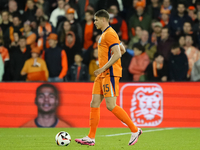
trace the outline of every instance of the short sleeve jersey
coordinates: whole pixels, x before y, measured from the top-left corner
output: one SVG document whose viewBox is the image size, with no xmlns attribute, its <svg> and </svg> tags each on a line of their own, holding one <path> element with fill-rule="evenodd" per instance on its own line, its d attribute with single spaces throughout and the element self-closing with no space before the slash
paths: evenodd
<svg viewBox="0 0 200 150">
<path fill-rule="evenodd" d="M 111 48 L 116 45 L 119 45 L 120 43 L 119 37 L 118 36 L 114 29 L 110 26 L 108 26 L 102 33 L 102 34 L 98 42 L 98 53 L 99 67 L 101 68 L 108 62 L 112 55 L 113 54 Z M 110 76 L 114 76 L 121 77 L 122 75 L 121 59 L 119 58 L 114 64 L 105 71 L 104 72 L 100 74 L 100 77 Z"/>
</svg>

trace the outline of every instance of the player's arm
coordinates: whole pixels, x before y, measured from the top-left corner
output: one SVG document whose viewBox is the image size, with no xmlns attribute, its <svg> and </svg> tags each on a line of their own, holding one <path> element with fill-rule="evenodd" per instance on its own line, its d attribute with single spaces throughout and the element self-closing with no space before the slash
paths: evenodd
<svg viewBox="0 0 200 150">
<path fill-rule="evenodd" d="M 126 50 L 123 44 L 121 43 L 120 42 L 120 47 L 121 55 L 123 55 L 126 51 Z"/>
<path fill-rule="evenodd" d="M 112 52 L 112 55 L 108 62 L 101 68 L 94 71 L 94 75 L 96 76 L 101 73 L 105 71 L 106 70 L 116 62 L 121 56 L 121 51 L 119 45 L 115 45 L 111 48 Z"/>
</svg>

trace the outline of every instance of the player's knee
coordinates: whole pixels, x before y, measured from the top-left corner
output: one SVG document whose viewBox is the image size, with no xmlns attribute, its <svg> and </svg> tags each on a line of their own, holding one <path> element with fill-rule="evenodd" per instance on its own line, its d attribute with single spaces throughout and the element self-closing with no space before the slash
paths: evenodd
<svg viewBox="0 0 200 150">
<path fill-rule="evenodd" d="M 100 103 L 96 101 L 92 101 L 91 100 L 90 107 L 92 107 L 96 108 L 100 106 Z"/>
<path fill-rule="evenodd" d="M 115 106 L 113 105 L 106 105 L 107 109 L 110 111 L 112 111 L 113 110 Z"/>
</svg>

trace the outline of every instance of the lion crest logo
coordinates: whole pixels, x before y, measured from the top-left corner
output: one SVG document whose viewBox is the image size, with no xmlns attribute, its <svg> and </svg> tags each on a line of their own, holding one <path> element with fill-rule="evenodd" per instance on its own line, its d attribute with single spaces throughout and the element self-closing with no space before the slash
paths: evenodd
<svg viewBox="0 0 200 150">
<path fill-rule="evenodd" d="M 134 85 L 133 84 L 134 89 L 132 93 L 131 104 L 130 102 L 131 106 L 129 108 L 130 112 L 130 116 L 135 125 L 140 126 L 157 126 L 162 122 L 163 116 L 163 93 L 162 89 L 159 85 L 155 84 L 148 84 L 150 85 L 146 84 L 146 85 L 141 83 L 139 87 L 138 85 L 140 84 Z"/>
</svg>

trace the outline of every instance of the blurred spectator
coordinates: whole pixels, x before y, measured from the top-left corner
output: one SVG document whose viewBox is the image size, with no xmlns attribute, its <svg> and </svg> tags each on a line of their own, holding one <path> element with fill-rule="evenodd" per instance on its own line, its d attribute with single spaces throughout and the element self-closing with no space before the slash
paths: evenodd
<svg viewBox="0 0 200 150">
<path fill-rule="evenodd" d="M 82 36 L 83 42 L 83 49 L 84 51 L 88 49 L 93 43 L 93 35 L 96 31 L 95 32 L 96 28 L 94 25 L 93 20 L 94 16 L 94 12 L 89 10 L 88 9 L 85 13 L 85 20 L 81 23 L 83 34 L 83 38 Z"/>
<path fill-rule="evenodd" d="M 100 0 L 80 0 L 77 2 L 78 8 L 78 13 L 79 19 L 80 21 L 84 20 L 85 16 L 85 11 L 89 9 L 91 10 L 91 6 L 94 10 L 91 11 L 95 11 L 97 8 L 97 2 Z M 104 9 L 106 9 L 105 6 Z"/>
<path fill-rule="evenodd" d="M 9 52 L 10 52 L 14 50 L 15 50 L 15 48 L 19 46 L 19 38 L 21 35 L 21 33 L 19 32 L 14 32 L 13 34 L 14 40 L 9 46 L 9 50 L 8 48 Z"/>
<path fill-rule="evenodd" d="M 48 20 L 49 17 L 45 14 L 42 7 L 40 6 L 38 6 L 38 7 L 35 14 L 37 25 L 40 25 L 40 18 L 43 17 L 46 19 L 44 20 Z"/>
<path fill-rule="evenodd" d="M 50 14 L 50 8 L 49 1 L 47 0 L 38 0 L 36 6 L 37 4 L 37 7 L 42 9 L 45 15 L 47 15 L 49 18 Z"/>
<path fill-rule="evenodd" d="M 160 15 L 161 4 L 160 6 L 159 0 L 151 0 L 151 4 L 149 5 L 148 6 L 148 10 L 149 14 L 153 15 L 152 16 L 152 19 L 158 19 Z"/>
<path fill-rule="evenodd" d="M 146 69 L 147 65 L 148 66 L 150 62 L 148 55 L 145 52 L 145 48 L 140 44 L 138 43 L 133 46 L 134 51 L 134 55 L 135 55 L 132 59 L 129 66 L 129 71 L 133 76 L 133 81 L 145 81 L 145 78 L 144 73 Z"/>
<path fill-rule="evenodd" d="M 65 16 L 61 17 L 60 18 L 58 21 L 57 26 L 59 29 L 61 25 L 62 27 L 62 22 L 66 21 L 67 20 L 69 21 L 71 25 L 71 29 L 75 34 L 77 39 L 79 39 L 79 40 L 82 44 L 83 36 L 82 29 L 80 24 L 78 20 L 74 18 L 76 17 L 74 16 L 75 10 L 73 8 L 69 8 L 66 12 Z"/>
<path fill-rule="evenodd" d="M 58 30 L 59 42 L 59 43 L 62 47 L 65 43 L 65 41 L 67 33 L 71 31 L 71 25 L 69 21 L 67 20 L 63 22 L 61 27 L 62 28 Z"/>
<path fill-rule="evenodd" d="M 187 35 L 191 35 L 193 39 L 194 43 L 192 44 L 196 45 L 197 42 L 196 41 L 197 37 L 196 39 L 196 35 L 197 34 L 193 33 L 192 28 L 192 26 L 190 22 L 185 22 L 183 26 L 183 30 L 181 34 L 182 35 L 186 36 Z"/>
<path fill-rule="evenodd" d="M 12 43 L 14 40 L 14 34 L 12 33 L 16 32 L 20 32 L 22 34 L 24 29 L 23 28 L 21 19 L 18 15 L 14 15 L 16 16 L 13 16 L 13 25 L 9 27 L 8 35 L 5 36 L 8 36 Z"/>
<path fill-rule="evenodd" d="M 50 35 L 49 33 L 48 40 L 50 48 L 46 49 L 44 52 L 44 56 L 47 66 L 49 72 L 49 76 L 48 81 L 52 82 L 56 82 L 63 81 L 63 79 L 66 74 L 68 69 L 68 65 L 67 56 L 65 50 L 63 50 L 58 46 L 57 45 L 58 41 L 58 37 L 57 34 L 53 33 L 51 33 Z M 52 61 L 53 60 L 55 61 Z"/>
<path fill-rule="evenodd" d="M 172 8 L 173 8 L 171 4 L 171 1 L 169 0 L 163 0 L 163 6 L 162 4 L 161 9 L 168 10 L 171 12 Z"/>
<path fill-rule="evenodd" d="M 167 9 L 166 11 L 163 7 L 160 12 L 161 16 L 160 21 L 162 25 L 162 27 L 168 26 L 170 15 L 170 11 Z"/>
<path fill-rule="evenodd" d="M 25 21 L 29 20 L 31 23 L 35 21 L 36 21 L 35 12 L 36 14 L 37 7 L 35 5 L 33 0 L 27 0 L 26 6 L 27 4 L 27 11 L 26 9 L 23 15 L 23 20 Z"/>
<path fill-rule="evenodd" d="M 200 11 L 200 1 L 198 0 L 197 0 L 196 5 L 197 12 Z"/>
<path fill-rule="evenodd" d="M 92 54 L 92 58 L 89 65 L 89 69 L 90 81 L 94 81 L 95 79 L 94 71 L 98 69 L 99 69 L 98 53 L 98 49 L 97 48 L 95 49 L 94 50 Z"/>
<path fill-rule="evenodd" d="M 123 19 L 118 15 L 119 13 L 118 7 L 115 5 L 111 5 L 109 9 L 108 10 L 110 17 L 110 24 L 114 30 L 118 33 L 120 39 L 126 42 L 127 42 L 129 37 L 128 36 L 128 29 L 127 24 L 124 19 Z"/>
<path fill-rule="evenodd" d="M 176 43 L 174 44 L 173 44 L 171 48 L 171 52 L 172 54 L 170 55 L 169 64 L 169 75 L 170 81 L 185 81 L 187 80 L 188 64 L 188 60 L 186 55 L 185 54 L 183 49 L 178 46 L 180 45 Z"/>
<path fill-rule="evenodd" d="M 19 15 L 20 14 L 18 10 L 18 6 L 16 1 L 14 0 L 9 0 L 8 3 L 8 10 L 10 14 L 15 15 Z"/>
<path fill-rule="evenodd" d="M 26 44 L 30 46 L 32 48 L 36 46 L 36 38 L 37 38 L 36 34 L 32 32 L 31 24 L 30 21 L 26 21 L 24 24 L 24 34 L 23 34 L 26 38 L 26 42 L 27 40 Z"/>
<path fill-rule="evenodd" d="M 161 40 L 158 44 L 157 48 L 157 52 L 158 52 L 163 55 L 164 59 L 167 61 L 168 61 L 171 53 L 171 46 L 173 45 L 174 41 L 173 39 L 169 37 L 169 29 L 166 27 L 164 27 L 161 32 Z"/>
<path fill-rule="evenodd" d="M 65 35 L 65 39 L 63 43 L 61 43 L 62 45 L 62 47 L 65 51 L 67 55 L 68 59 L 68 68 L 70 68 L 70 66 L 74 64 L 74 57 L 76 53 L 81 53 L 81 45 L 77 38 L 76 37 L 74 33 L 75 32 L 70 31 Z"/>
<path fill-rule="evenodd" d="M 145 4 L 143 2 L 139 1 L 136 4 L 136 14 L 133 14 L 131 18 L 129 20 L 129 38 L 132 38 L 134 36 L 134 32 L 137 26 L 141 26 L 144 29 L 149 31 L 150 30 L 151 20 L 151 15 L 144 11 L 145 7 Z"/>
<path fill-rule="evenodd" d="M 96 5 L 97 6 L 97 10 L 103 9 L 107 10 L 111 5 L 116 5 L 118 8 L 119 10 L 119 5 L 118 1 L 121 1 L 119 0 L 99 0 Z"/>
<path fill-rule="evenodd" d="M 200 52 L 199 51 L 196 47 L 192 46 L 193 42 L 193 40 L 191 36 L 189 35 L 188 34 L 185 38 L 185 45 L 184 50 L 185 48 L 185 53 L 188 59 L 189 68 L 187 76 L 189 78 L 191 74 L 191 71 L 195 62 L 198 60 L 199 60 L 200 56 Z"/>
<path fill-rule="evenodd" d="M 21 36 L 19 39 L 19 47 L 18 47 L 14 49 L 13 48 L 10 54 L 10 63 L 11 77 L 13 81 L 25 81 L 26 77 L 22 76 L 21 75 L 20 73 L 24 65 L 25 61 L 29 59 L 31 56 L 31 52 L 30 52 L 31 50 L 29 46 L 26 46 L 26 38 L 25 36 Z"/>
<path fill-rule="evenodd" d="M 143 29 L 142 33 L 140 42 L 139 42 L 145 49 L 146 54 L 148 55 L 150 60 L 152 61 L 154 57 L 155 52 L 157 52 L 157 48 L 156 45 L 150 42 L 148 42 L 149 36 L 149 35 L 148 31 L 144 30 Z"/>
<path fill-rule="evenodd" d="M 153 33 L 151 35 L 151 39 L 150 37 L 151 42 L 155 44 L 155 45 L 159 45 L 157 44 L 161 41 L 161 37 L 162 25 L 158 20 L 157 22 L 153 23 Z"/>
<path fill-rule="evenodd" d="M 198 61 L 194 63 L 191 73 L 191 81 L 200 81 L 200 58 Z"/>
<path fill-rule="evenodd" d="M 12 24 L 13 23 L 9 21 L 9 15 L 8 11 L 4 10 L 6 11 L 2 11 L 1 13 L 2 23 L 0 25 L 1 31 L 2 29 L 3 34 L 5 34 L 6 30 L 9 29 L 9 28 Z"/>
<path fill-rule="evenodd" d="M 142 32 L 142 28 L 140 26 L 136 26 L 135 31 L 135 36 L 132 37 L 129 42 L 128 47 L 129 49 L 133 49 L 132 48 L 134 44 L 139 42 L 141 38 Z"/>
<path fill-rule="evenodd" d="M 67 81 L 73 81 L 71 82 L 78 81 L 85 81 L 85 82 L 89 80 L 89 76 L 88 69 L 86 65 L 82 63 L 83 59 L 81 55 L 82 54 L 76 54 L 74 57 L 74 62 L 75 62 L 70 68 L 67 74 Z"/>
<path fill-rule="evenodd" d="M 49 22 L 50 21 L 55 28 L 57 25 L 58 18 L 65 15 L 65 13 L 64 4 L 65 4 L 64 0 L 58 0 L 57 3 L 58 3 L 58 7 L 56 9 L 55 8 L 51 14 Z"/>
<path fill-rule="evenodd" d="M 179 41 L 178 41 L 181 49 L 182 47 L 184 50 L 185 44 L 185 35 L 184 37 L 183 35 L 179 37 Z"/>
<path fill-rule="evenodd" d="M 192 20 L 193 22 L 197 19 L 196 10 L 194 6 L 190 6 L 187 8 L 188 14 L 188 15 Z"/>
<path fill-rule="evenodd" d="M 167 64 L 164 60 L 164 57 L 160 54 L 156 52 L 154 55 L 154 61 L 149 64 L 145 72 L 147 73 L 145 73 L 146 75 L 147 81 L 151 81 L 155 82 L 160 81 L 167 81 L 168 72 L 168 68 Z"/>
<path fill-rule="evenodd" d="M 49 48 L 49 44 L 47 39 L 48 35 L 52 32 L 55 32 L 55 30 L 53 26 L 45 19 L 46 18 L 42 16 L 42 17 L 39 18 L 40 25 L 38 27 L 37 33 L 39 36 L 39 38 L 37 42 L 37 46 L 38 46 L 40 50 L 44 50 L 48 48 Z"/>
<path fill-rule="evenodd" d="M 92 53 L 94 49 L 96 49 L 98 44 L 97 44 L 100 38 L 101 34 L 98 32 L 96 36 L 94 37 L 94 41 L 93 45 L 88 48 L 88 50 L 84 53 L 83 54 L 83 63 L 87 66 L 89 66 L 89 64 L 91 60 L 90 54 Z"/>
<path fill-rule="evenodd" d="M 177 7 L 177 11 L 179 12 L 176 13 L 171 15 L 170 18 L 169 22 L 170 34 L 171 35 L 174 37 L 175 37 L 179 36 L 183 28 L 183 24 L 186 22 L 188 22 L 192 23 L 192 19 L 185 13 L 185 7 L 184 3 L 179 2 Z"/>
<path fill-rule="evenodd" d="M 133 80 L 133 76 L 129 71 L 129 67 L 131 60 L 133 56 L 134 55 L 130 55 L 134 53 L 131 47 L 131 49 L 128 49 L 126 43 L 122 41 L 122 43 L 124 46 L 127 52 L 124 53 L 121 58 L 122 73 L 122 77 L 120 78 L 120 82 L 131 82 Z M 129 53 L 130 51 L 131 53 L 131 54 Z"/>
<path fill-rule="evenodd" d="M 33 49 L 32 47 L 31 54 L 32 58 L 31 58 L 27 60 L 26 61 L 21 71 L 21 74 L 22 76 L 27 75 L 27 81 L 47 81 L 48 79 L 49 74 L 47 68 L 45 61 L 43 59 L 39 58 L 40 54 L 40 49 L 38 47 L 34 47 Z"/>
<path fill-rule="evenodd" d="M 0 55 L 0 83 L 2 81 L 4 72 L 4 65 L 1 54 Z"/>
</svg>

